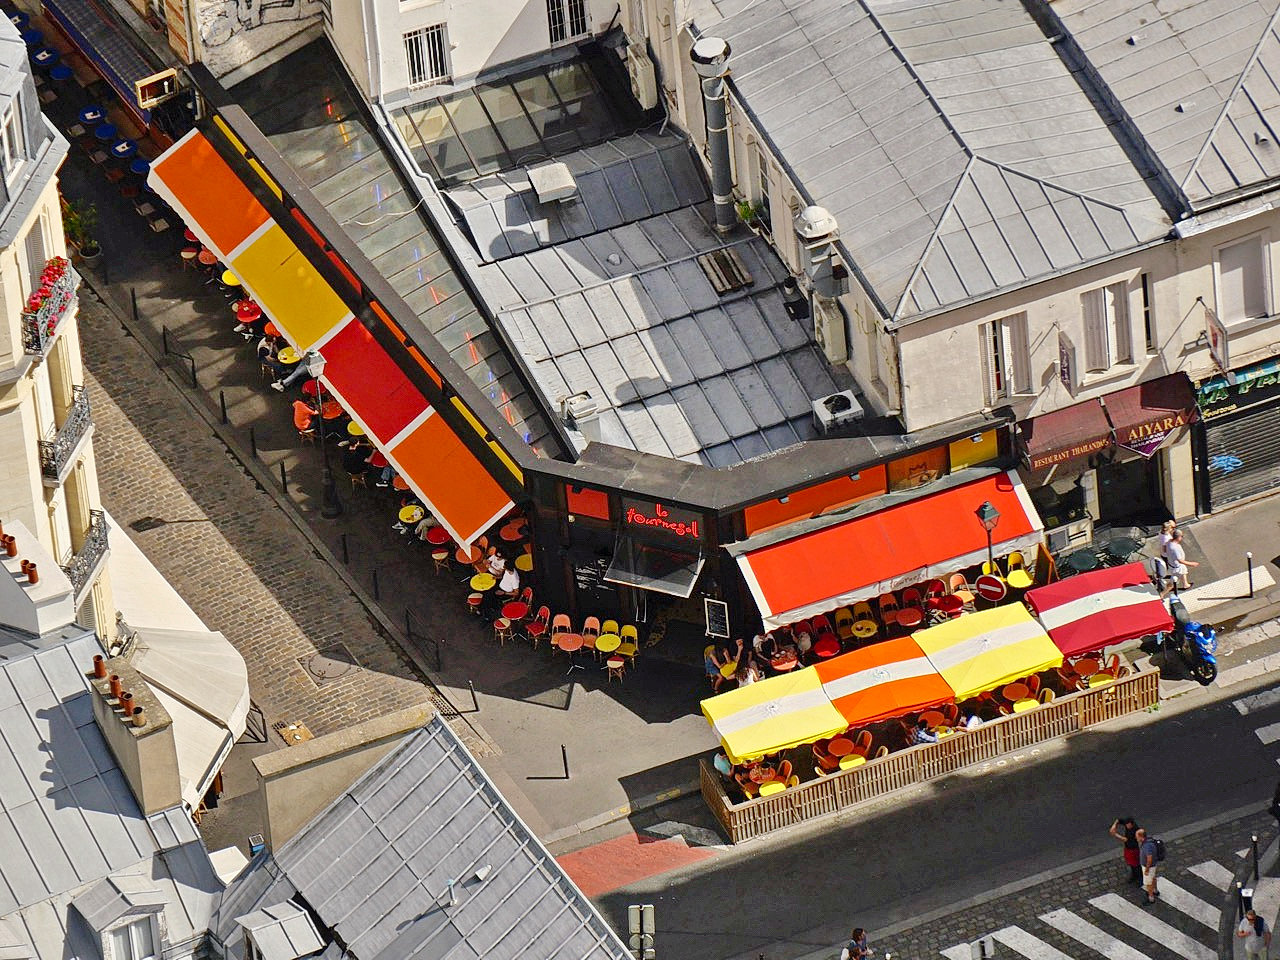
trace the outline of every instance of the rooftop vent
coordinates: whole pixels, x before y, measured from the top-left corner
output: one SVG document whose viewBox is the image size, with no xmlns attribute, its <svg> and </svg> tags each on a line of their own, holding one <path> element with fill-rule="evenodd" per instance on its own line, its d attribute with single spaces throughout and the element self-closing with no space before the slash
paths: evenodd
<svg viewBox="0 0 1280 960">
<path fill-rule="evenodd" d="M 820 435 L 827 435 L 862 418 L 865 414 L 853 391 L 843 391 L 813 401 L 813 416 L 815 428 Z"/>
<path fill-rule="evenodd" d="M 1266 132 L 1260 131 L 1256 131 L 1254 136 L 1255 144 L 1261 146 L 1271 144 L 1271 138 Z"/>
<path fill-rule="evenodd" d="M 600 441 L 599 405 L 586 391 L 561 400 L 561 417 L 567 428 L 581 433 L 586 441 Z"/>
<path fill-rule="evenodd" d="M 573 199 L 577 196 L 578 188 L 576 181 L 566 164 L 562 162 L 552 162 L 535 167 L 527 168 L 526 172 L 537 198 L 540 203 L 565 202 Z"/>
</svg>

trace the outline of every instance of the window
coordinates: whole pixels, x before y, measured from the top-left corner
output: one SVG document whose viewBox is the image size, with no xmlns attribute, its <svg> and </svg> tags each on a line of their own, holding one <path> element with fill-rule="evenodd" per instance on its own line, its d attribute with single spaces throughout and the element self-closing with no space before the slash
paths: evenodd
<svg viewBox="0 0 1280 960">
<path fill-rule="evenodd" d="M 1012 396 L 1031 392 L 1030 363 L 1026 314 L 1019 314 L 982 324 L 980 328 L 984 363 L 983 367 L 985 395 L 988 405 Z"/>
<path fill-rule="evenodd" d="M 21 167 L 24 151 L 18 101 L 14 100 L 0 118 L 0 160 L 3 164 L 5 179 L 11 179 Z"/>
<path fill-rule="evenodd" d="M 1220 318 L 1227 323 L 1263 317 L 1269 315 L 1269 279 L 1266 258 L 1267 245 L 1262 235 L 1257 235 L 1221 248 L 1217 253 L 1218 311 Z"/>
<path fill-rule="evenodd" d="M 586 0 L 547 0 L 547 9 L 551 43 L 560 43 L 588 35 L 589 23 Z"/>
<path fill-rule="evenodd" d="M 771 171 L 768 159 L 762 151 L 757 151 L 756 157 L 757 175 L 757 188 L 758 194 L 756 202 L 759 211 L 757 219 L 762 228 L 766 233 L 771 233 L 772 224 L 770 207 Z"/>
<path fill-rule="evenodd" d="M 110 936 L 113 960 L 147 960 L 156 956 L 152 920 L 147 918 L 116 928 L 110 932 Z"/>
<path fill-rule="evenodd" d="M 445 24 L 439 24 L 410 32 L 404 36 L 409 86 L 415 87 L 447 82 L 449 77 Z"/>
<path fill-rule="evenodd" d="M 24 242 L 29 282 L 28 294 L 39 286 L 39 280 L 45 266 L 47 259 L 44 228 L 44 219 L 42 215 L 34 223 L 28 233 Z"/>
<path fill-rule="evenodd" d="M 1083 293 L 1081 297 L 1085 339 L 1085 372 L 1099 372 L 1108 370 L 1113 364 L 1132 362 L 1132 347 L 1131 324 L 1128 303 L 1127 283 L 1118 283 Z"/>
<path fill-rule="evenodd" d="M 1146 354 L 1151 355 L 1157 354 L 1159 350 L 1158 338 L 1154 320 L 1151 287 L 1149 274 L 1143 273 L 1140 278 Z"/>
</svg>

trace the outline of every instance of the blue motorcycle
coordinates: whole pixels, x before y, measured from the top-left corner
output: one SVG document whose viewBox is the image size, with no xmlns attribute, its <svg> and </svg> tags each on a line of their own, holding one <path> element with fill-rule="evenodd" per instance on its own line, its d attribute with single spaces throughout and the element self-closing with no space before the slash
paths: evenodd
<svg viewBox="0 0 1280 960">
<path fill-rule="evenodd" d="M 1210 625 L 1191 620 L 1185 606 L 1175 594 L 1167 599 L 1174 622 L 1174 630 L 1162 638 L 1162 645 L 1175 649 L 1183 660 L 1191 677 L 1202 685 L 1208 686 L 1216 679 L 1218 672 L 1216 653 L 1218 643 L 1215 628 Z"/>
</svg>

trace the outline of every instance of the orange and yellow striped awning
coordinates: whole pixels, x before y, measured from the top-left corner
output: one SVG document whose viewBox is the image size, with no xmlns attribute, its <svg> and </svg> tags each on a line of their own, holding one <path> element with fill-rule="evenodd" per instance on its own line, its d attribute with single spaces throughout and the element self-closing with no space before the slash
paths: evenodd
<svg viewBox="0 0 1280 960">
<path fill-rule="evenodd" d="M 316 350 L 327 360 L 323 382 L 457 542 L 468 545 L 513 507 L 510 497 L 363 325 L 203 135 L 194 129 L 151 164 L 148 180 L 153 189 L 172 206 L 207 247 L 239 278 L 243 286 L 297 351 Z"/>
</svg>

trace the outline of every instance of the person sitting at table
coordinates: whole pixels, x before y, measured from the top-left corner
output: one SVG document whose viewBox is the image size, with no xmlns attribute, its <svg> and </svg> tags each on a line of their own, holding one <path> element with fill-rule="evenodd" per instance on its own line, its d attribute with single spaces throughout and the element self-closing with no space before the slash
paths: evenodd
<svg viewBox="0 0 1280 960">
<path fill-rule="evenodd" d="M 766 660 L 771 659 L 777 654 L 777 644 L 774 638 L 771 634 L 760 632 L 753 637 L 752 643 L 754 654 L 757 658 Z"/>
<path fill-rule="evenodd" d="M 518 572 L 513 565 L 506 568 L 499 578 L 495 591 L 496 595 L 505 599 L 513 599 L 518 595 L 520 588 L 520 578 Z"/>
<path fill-rule="evenodd" d="M 716 771 L 721 775 L 722 779 L 727 780 L 731 779 L 733 775 L 733 766 L 724 750 L 719 750 L 716 754 L 713 760 L 713 765 Z"/>
<path fill-rule="evenodd" d="M 501 578 L 507 567 L 507 561 L 505 556 L 495 548 L 488 558 L 487 563 L 487 571 L 496 579 Z"/>
<path fill-rule="evenodd" d="M 740 687 L 744 687 L 752 684 L 763 678 L 763 672 L 752 655 L 748 654 L 744 660 L 740 658 L 738 669 L 734 677 Z"/>
<path fill-rule="evenodd" d="M 378 478 L 375 483 L 376 487 L 385 488 L 390 484 L 394 471 L 386 457 L 378 449 L 373 449 L 371 453 L 366 460 L 367 465 L 374 470 L 378 471 Z"/>
<path fill-rule="evenodd" d="M 259 340 L 256 349 L 258 361 L 262 366 L 268 368 L 275 378 L 279 378 L 286 368 L 277 359 L 280 348 L 280 341 L 277 337 L 266 335 Z"/>
<path fill-rule="evenodd" d="M 793 635 L 797 649 L 803 654 L 808 653 L 812 646 L 813 640 L 811 634 L 807 631 L 802 629 L 797 631 Z"/>
<path fill-rule="evenodd" d="M 918 744 L 937 743 L 939 739 L 938 735 L 931 729 L 927 719 L 921 717 L 916 723 L 911 732 L 911 744 Z"/>
<path fill-rule="evenodd" d="M 964 731 L 973 730 L 982 724 L 984 720 L 974 708 L 970 706 L 964 710 L 962 722 L 957 726 Z"/>
<path fill-rule="evenodd" d="M 717 644 L 713 643 L 707 645 L 704 650 L 704 670 L 713 687 L 713 694 L 718 693 L 725 679 L 722 672 L 722 668 L 732 661 L 728 651 L 721 649 Z"/>
<path fill-rule="evenodd" d="M 319 410 L 300 398 L 293 402 L 293 421 L 296 428 L 299 432 L 307 432 L 315 429 L 319 416 Z"/>
<path fill-rule="evenodd" d="M 368 458 L 372 450 L 372 445 L 365 438 L 355 437 L 343 445 L 342 465 L 345 472 L 351 476 L 368 474 L 369 469 Z"/>
</svg>

